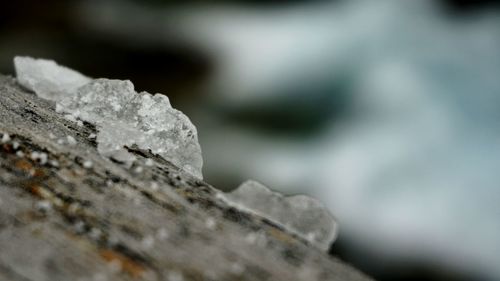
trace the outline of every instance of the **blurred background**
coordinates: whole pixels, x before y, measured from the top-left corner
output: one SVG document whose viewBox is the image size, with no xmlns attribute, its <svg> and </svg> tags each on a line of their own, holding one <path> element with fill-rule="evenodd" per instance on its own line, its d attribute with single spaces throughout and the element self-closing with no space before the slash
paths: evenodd
<svg viewBox="0 0 500 281">
<path fill-rule="evenodd" d="M 286 0 L 208 1 L 127 0 L 35 1 L 13 0 L 2 2 L 0 10 L 0 72 L 13 74 L 12 58 L 16 55 L 50 58 L 90 76 L 133 80 L 136 89 L 167 94 L 173 105 L 186 113 L 197 127 L 204 155 L 204 173 L 206 181 L 222 189 L 231 190 L 250 177 L 286 194 L 305 193 L 322 200 L 340 221 L 340 235 L 330 252 L 380 280 L 500 280 L 500 6 L 495 1 L 439 0 L 371 0 L 317 1 Z"/>
</svg>

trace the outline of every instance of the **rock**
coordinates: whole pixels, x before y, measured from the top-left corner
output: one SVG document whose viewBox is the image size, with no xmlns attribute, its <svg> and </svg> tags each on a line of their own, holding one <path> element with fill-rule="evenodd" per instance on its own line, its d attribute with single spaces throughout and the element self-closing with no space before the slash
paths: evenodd
<svg viewBox="0 0 500 281">
<path fill-rule="evenodd" d="M 81 125 L 55 112 L 55 104 L 26 91 L 12 78 L 0 75 L 0 190 L 0 280 L 22 281 L 31 280 L 287 280 L 332 280 L 363 281 L 371 279 L 335 258 L 324 253 L 300 237 L 254 213 L 239 210 L 221 200 L 219 191 L 163 158 L 134 146 L 126 149 L 137 159 L 130 168 L 98 153 L 96 139 L 88 137 L 98 133 L 96 127 L 86 121 Z"/>
</svg>

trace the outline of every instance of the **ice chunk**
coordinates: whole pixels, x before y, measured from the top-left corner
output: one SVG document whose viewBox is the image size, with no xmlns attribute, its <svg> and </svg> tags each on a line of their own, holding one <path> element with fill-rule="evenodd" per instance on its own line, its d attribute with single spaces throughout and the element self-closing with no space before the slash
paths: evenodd
<svg viewBox="0 0 500 281">
<path fill-rule="evenodd" d="M 80 119 L 95 124 L 98 130 L 96 139 L 99 153 L 106 156 L 111 157 L 130 166 L 136 158 L 123 147 L 136 146 L 141 149 L 148 150 L 161 156 L 175 165 L 187 171 L 197 177 L 202 178 L 202 160 L 201 149 L 198 142 L 196 128 L 184 114 L 171 106 L 168 97 L 160 94 L 151 95 L 145 92 L 137 93 L 129 80 L 90 79 L 77 72 L 57 64 L 53 61 L 23 57 L 15 57 L 14 61 L 18 80 L 24 86 L 34 91 L 38 95 L 44 98 L 56 101 L 56 111 L 66 114 L 66 118 L 70 120 Z M 68 136 L 68 142 L 72 142 Z"/>
<path fill-rule="evenodd" d="M 142 149 L 148 150 L 161 156 L 175 165 L 189 172 L 201 179 L 202 160 L 201 149 L 198 142 L 196 128 L 183 113 L 171 107 L 169 100 L 166 96 L 159 94 L 152 95 L 146 92 L 136 93 L 133 84 L 129 81 L 102 79 L 96 79 L 78 89 L 75 95 L 69 96 L 57 103 L 57 111 L 71 114 L 75 117 L 97 125 L 99 129 L 97 140 L 99 152 L 105 155 L 130 164 L 134 159 L 133 155 L 126 152 L 123 147 L 135 145 Z"/>
<path fill-rule="evenodd" d="M 316 199 L 303 195 L 296 195 L 286 197 L 279 193 L 273 191 L 258 182 L 249 180 L 243 183 L 235 190 L 229 193 L 224 196 L 229 203 L 257 214 L 281 225 L 298 235 L 302 237 L 323 250 L 328 250 L 330 245 L 335 239 L 337 235 L 338 229 L 337 223 L 334 218 L 322 204 Z"/>
<path fill-rule="evenodd" d="M 81 86 L 91 81 L 91 79 L 74 70 L 59 65 L 52 60 L 36 59 L 29 57 L 18 57 L 20 56 L 14 58 L 14 62 L 17 79 L 21 85 L 34 92 L 39 96 L 43 98 L 56 101 L 68 94 L 73 93 Z"/>
</svg>

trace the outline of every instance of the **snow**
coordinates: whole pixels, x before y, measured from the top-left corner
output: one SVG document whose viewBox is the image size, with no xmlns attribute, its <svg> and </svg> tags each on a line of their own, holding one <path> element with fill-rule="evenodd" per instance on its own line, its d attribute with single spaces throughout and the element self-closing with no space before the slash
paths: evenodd
<svg viewBox="0 0 500 281">
<path fill-rule="evenodd" d="M 258 182 L 249 180 L 243 183 L 235 190 L 229 193 L 224 196 L 228 203 L 234 205 L 240 209 L 245 209 L 275 222 L 285 227 L 291 232 L 295 233 L 316 246 L 323 250 L 328 250 L 331 243 L 335 240 L 338 230 L 337 222 L 324 206 L 317 200 L 304 195 L 296 195 L 286 197 L 279 193 L 275 192 Z"/>
<path fill-rule="evenodd" d="M 196 129 L 187 116 L 172 107 L 167 96 L 159 94 L 152 95 L 146 92 L 136 93 L 133 83 L 127 80 L 91 79 L 71 69 L 57 65 L 54 61 L 24 57 L 15 57 L 14 61 L 18 82 L 25 87 L 35 92 L 39 96 L 56 102 L 56 111 L 64 113 L 66 118 L 83 124 L 81 120 L 95 124 L 98 129 L 97 136 L 98 150 L 102 155 L 113 158 L 130 167 L 136 158 L 124 148 L 135 145 L 140 149 L 149 150 L 197 177 L 202 179 L 202 157 Z M 77 142 L 73 137 L 67 136 L 67 143 L 74 146 Z"/>
</svg>

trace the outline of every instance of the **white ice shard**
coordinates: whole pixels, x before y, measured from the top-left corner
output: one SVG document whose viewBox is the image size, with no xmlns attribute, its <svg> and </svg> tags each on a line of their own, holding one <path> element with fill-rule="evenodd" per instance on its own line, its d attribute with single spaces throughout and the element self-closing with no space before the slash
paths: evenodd
<svg viewBox="0 0 500 281">
<path fill-rule="evenodd" d="M 17 79 L 21 85 L 34 92 L 39 96 L 43 98 L 56 101 L 69 94 L 76 91 L 76 89 L 85 84 L 90 82 L 90 78 L 85 76 L 78 72 L 63 66 L 58 65 L 53 60 L 40 59 L 36 59 L 29 57 L 22 57 L 18 56 L 14 58 L 14 62 Z"/>
<path fill-rule="evenodd" d="M 133 161 L 122 147 L 136 145 L 142 149 L 150 149 L 152 153 L 157 154 L 201 179 L 202 158 L 201 151 L 197 138 L 197 132 L 195 127 L 186 116 L 176 109 L 172 108 L 167 97 L 160 94 L 152 95 L 146 92 L 136 93 L 133 84 L 129 81 L 102 79 L 96 79 L 79 88 L 75 95 L 67 97 L 57 103 L 57 111 L 68 113 L 75 117 L 97 125 L 100 129 L 97 138 L 99 152 L 125 162 Z"/>
<path fill-rule="evenodd" d="M 168 97 L 160 94 L 152 95 L 146 92 L 137 93 L 129 80 L 91 79 L 63 66 L 58 66 L 54 61 L 40 60 L 24 57 L 16 57 L 14 61 L 18 80 L 24 86 L 32 90 L 38 95 L 44 98 L 56 101 L 56 110 L 66 114 L 73 120 L 80 119 L 95 124 L 98 130 L 97 137 L 98 151 L 102 154 L 130 165 L 135 157 L 124 148 L 136 145 L 139 149 L 149 150 L 153 153 L 161 156 L 175 165 L 187 171 L 197 177 L 202 178 L 202 161 L 201 149 L 198 141 L 196 128 L 185 114 L 171 107 Z"/>
<path fill-rule="evenodd" d="M 302 237 L 323 250 L 328 250 L 330 245 L 336 238 L 338 231 L 338 226 L 336 221 L 326 208 L 316 199 L 303 195 L 296 195 L 286 197 L 279 193 L 273 191 L 256 181 L 248 180 L 240 185 L 237 189 L 224 195 L 225 200 L 239 208 L 246 210 L 257 214 L 279 224 L 292 232 Z"/>
</svg>

